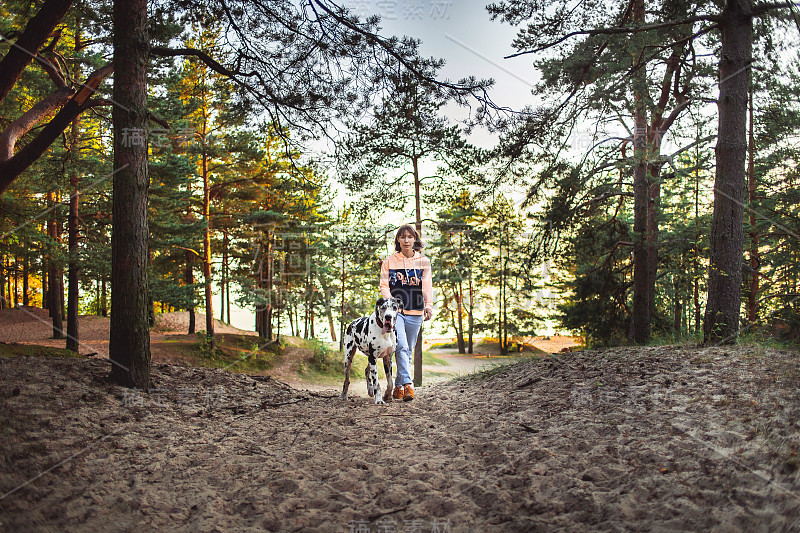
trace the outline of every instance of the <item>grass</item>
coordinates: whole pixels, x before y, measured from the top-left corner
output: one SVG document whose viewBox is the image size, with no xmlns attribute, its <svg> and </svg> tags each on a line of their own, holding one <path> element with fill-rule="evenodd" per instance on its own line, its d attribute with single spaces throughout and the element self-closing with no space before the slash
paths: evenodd
<svg viewBox="0 0 800 533">
<path fill-rule="evenodd" d="M 204 333 L 197 333 L 198 340 L 193 343 L 189 343 L 189 354 L 198 356 L 200 366 L 215 368 L 223 368 L 231 371 L 245 373 L 261 373 L 273 367 L 276 357 L 280 355 L 285 347 L 283 343 L 279 344 L 274 342 L 268 343 L 258 337 L 236 334 L 215 334 L 213 347 Z"/>
<path fill-rule="evenodd" d="M 422 361 L 423 365 L 431 365 L 448 366 L 451 364 L 447 360 L 437 357 L 428 351 L 422 351 Z"/>
<path fill-rule="evenodd" d="M 28 357 L 32 356 L 49 357 L 58 357 L 81 358 L 84 357 L 73 351 L 61 348 L 55 348 L 43 346 L 14 343 L 0 343 L 0 357 Z"/>
<path fill-rule="evenodd" d="M 429 349 L 455 349 L 459 348 L 457 342 L 450 342 L 448 343 L 440 343 L 434 344 L 429 347 Z"/>
</svg>

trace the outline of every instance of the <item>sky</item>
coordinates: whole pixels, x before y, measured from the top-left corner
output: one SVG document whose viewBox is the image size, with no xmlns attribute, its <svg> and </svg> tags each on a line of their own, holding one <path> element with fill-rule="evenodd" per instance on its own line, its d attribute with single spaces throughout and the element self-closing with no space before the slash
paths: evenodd
<svg viewBox="0 0 800 533">
<path fill-rule="evenodd" d="M 382 35 L 411 36 L 421 40 L 420 50 L 423 56 L 441 58 L 447 61 L 441 71 L 441 77 L 454 81 L 470 75 L 480 78 L 491 78 L 495 80 L 495 85 L 490 92 L 491 99 L 500 106 L 520 109 L 526 105 L 535 104 L 531 92 L 536 76 L 529 57 L 524 56 L 508 59 L 502 58 L 514 52 L 511 43 L 517 30 L 499 22 L 491 20 L 485 7 L 489 0 L 344 0 L 343 4 L 360 16 L 375 14 L 381 17 Z M 471 142 L 487 148 L 494 144 L 496 137 L 480 131 L 470 138 Z M 466 111 L 449 108 L 448 113 L 455 121 L 463 117 Z"/>
</svg>

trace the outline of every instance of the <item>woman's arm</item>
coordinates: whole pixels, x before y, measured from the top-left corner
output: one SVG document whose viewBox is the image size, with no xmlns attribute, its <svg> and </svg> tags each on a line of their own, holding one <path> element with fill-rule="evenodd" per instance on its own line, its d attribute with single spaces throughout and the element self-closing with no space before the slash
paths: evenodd
<svg viewBox="0 0 800 533">
<path fill-rule="evenodd" d="M 389 268 L 388 264 L 389 258 L 387 258 L 381 263 L 381 268 L 379 286 L 381 294 L 384 298 L 391 298 L 391 293 L 389 285 Z"/>
</svg>

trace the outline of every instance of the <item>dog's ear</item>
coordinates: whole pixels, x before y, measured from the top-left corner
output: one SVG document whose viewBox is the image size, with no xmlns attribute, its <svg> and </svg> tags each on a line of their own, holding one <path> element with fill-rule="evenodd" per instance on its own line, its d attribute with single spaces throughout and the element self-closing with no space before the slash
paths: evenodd
<svg viewBox="0 0 800 533">
<path fill-rule="evenodd" d="M 375 306 L 375 313 L 377 317 L 379 314 L 379 308 L 384 304 L 386 300 L 382 297 L 378 299 Z"/>
<path fill-rule="evenodd" d="M 400 311 L 404 311 L 404 307 L 403 302 L 401 298 L 394 297 L 393 299 L 396 301 L 399 307 Z"/>
</svg>

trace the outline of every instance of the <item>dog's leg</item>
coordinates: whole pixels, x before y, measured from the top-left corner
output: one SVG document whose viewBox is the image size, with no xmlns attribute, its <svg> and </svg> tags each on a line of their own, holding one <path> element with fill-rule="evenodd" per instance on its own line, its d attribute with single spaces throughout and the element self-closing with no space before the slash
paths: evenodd
<svg viewBox="0 0 800 533">
<path fill-rule="evenodd" d="M 392 398 L 393 387 L 392 366 L 392 351 L 390 351 L 385 355 L 383 356 L 384 366 L 385 373 L 387 381 L 387 388 L 384 394 L 383 398 L 385 402 L 390 402 Z"/>
<path fill-rule="evenodd" d="M 352 338 L 347 338 L 345 344 L 345 351 L 344 370 L 345 378 L 342 392 L 339 398 L 346 399 L 350 381 L 349 376 L 350 367 L 356 350 L 355 344 Z"/>
<path fill-rule="evenodd" d="M 365 380 L 366 380 L 368 396 L 372 397 L 374 396 L 374 392 L 371 379 L 370 369 L 370 365 L 368 364 L 365 368 Z"/>
<path fill-rule="evenodd" d="M 380 384 L 378 378 L 377 364 L 375 356 L 371 355 L 369 358 L 369 364 L 365 372 L 366 375 L 367 373 L 368 389 L 370 396 L 374 396 L 376 405 L 385 401 L 381 398 Z"/>
</svg>

